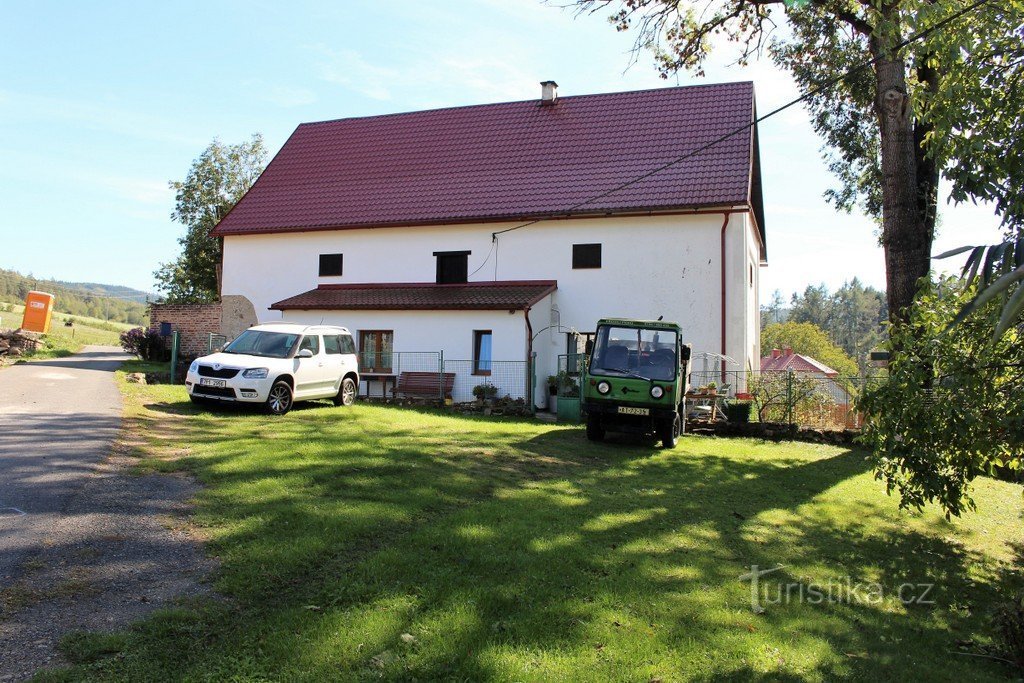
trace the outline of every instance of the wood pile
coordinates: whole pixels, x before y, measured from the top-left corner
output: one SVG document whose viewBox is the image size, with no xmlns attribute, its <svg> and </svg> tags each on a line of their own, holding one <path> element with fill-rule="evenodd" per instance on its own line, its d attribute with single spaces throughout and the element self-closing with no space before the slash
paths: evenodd
<svg viewBox="0 0 1024 683">
<path fill-rule="evenodd" d="M 0 330 L 0 356 L 14 357 L 18 357 L 35 351 L 43 345 L 42 336 L 41 334 L 20 329 L 12 330 Z"/>
</svg>

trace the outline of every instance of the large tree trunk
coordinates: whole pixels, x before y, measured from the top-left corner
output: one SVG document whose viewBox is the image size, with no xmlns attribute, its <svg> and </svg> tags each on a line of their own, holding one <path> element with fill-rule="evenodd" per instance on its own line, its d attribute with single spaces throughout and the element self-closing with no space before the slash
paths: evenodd
<svg viewBox="0 0 1024 683">
<path fill-rule="evenodd" d="M 887 280 L 887 296 L 890 320 L 905 320 L 906 309 L 913 301 L 919 279 L 926 276 L 929 271 L 934 222 L 934 212 L 922 209 L 934 190 L 929 190 L 923 197 L 921 191 L 928 186 L 927 176 L 936 172 L 922 169 L 924 177 L 919 177 L 920 147 L 917 143 L 906 83 L 906 64 L 903 59 L 889 55 L 875 36 L 870 41 L 872 54 L 875 58 L 876 94 L 875 106 L 880 128 L 882 181 L 883 185 L 882 240 L 885 253 Z"/>
</svg>

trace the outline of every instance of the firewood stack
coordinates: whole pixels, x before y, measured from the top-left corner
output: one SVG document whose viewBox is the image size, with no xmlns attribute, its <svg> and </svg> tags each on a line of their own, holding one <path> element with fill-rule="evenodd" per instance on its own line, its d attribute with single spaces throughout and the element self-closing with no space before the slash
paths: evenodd
<svg viewBox="0 0 1024 683">
<path fill-rule="evenodd" d="M 40 334 L 20 329 L 13 330 L 0 330 L 0 356 L 18 357 L 36 350 L 43 344 Z"/>
</svg>

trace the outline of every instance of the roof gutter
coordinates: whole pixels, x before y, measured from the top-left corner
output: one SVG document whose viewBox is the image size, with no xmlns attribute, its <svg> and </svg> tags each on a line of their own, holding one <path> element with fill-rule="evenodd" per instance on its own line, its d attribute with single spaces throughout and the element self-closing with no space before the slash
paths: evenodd
<svg viewBox="0 0 1024 683">
<path fill-rule="evenodd" d="M 534 394 L 533 382 L 534 378 L 533 359 L 533 336 L 532 325 L 530 319 L 531 306 L 527 306 L 523 308 L 526 328 L 526 366 L 527 370 L 526 377 L 526 396 L 529 402 L 531 414 L 536 414 L 536 400 Z"/>
<path fill-rule="evenodd" d="M 720 270 L 721 302 L 721 349 L 720 353 L 724 356 L 727 355 L 726 349 L 727 341 L 726 307 L 727 298 L 726 261 L 726 230 L 728 226 L 730 218 L 730 212 L 724 212 L 720 238 L 720 254 L 721 266 Z M 724 385 L 726 382 L 726 371 L 724 359 L 721 361 L 721 380 Z"/>
</svg>

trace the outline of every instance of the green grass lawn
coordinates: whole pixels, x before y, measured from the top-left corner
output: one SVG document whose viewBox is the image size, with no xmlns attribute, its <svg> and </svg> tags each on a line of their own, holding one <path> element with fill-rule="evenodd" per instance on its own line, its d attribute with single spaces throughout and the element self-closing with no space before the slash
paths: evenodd
<svg viewBox="0 0 1024 683">
<path fill-rule="evenodd" d="M 81 663 L 52 679 L 593 681 L 760 680 L 1002 680 L 1009 672 L 999 662 L 958 654 L 958 642 L 975 652 L 988 642 L 987 611 L 1001 597 L 1021 587 L 1021 487 L 986 479 L 977 485 L 978 513 L 949 523 L 937 511 L 907 515 L 873 478 L 861 452 L 816 445 L 686 437 L 674 451 L 626 438 L 590 445 L 579 428 L 510 420 L 476 419 L 385 406 L 308 404 L 280 419 L 234 410 L 210 412 L 193 409 L 181 388 L 126 385 L 128 419 L 141 469 L 190 470 L 204 483 L 194 520 L 222 565 L 214 580 L 224 600 L 164 610 L 125 634 L 70 638 L 66 653 Z M 840 599 L 847 581 L 878 583 L 885 595 L 861 594 L 835 603 L 777 602 L 780 581 L 805 588 L 835 586 Z M 765 579 L 764 613 L 751 610 L 751 585 L 738 579 L 753 566 L 774 567 L 785 567 Z M 896 594 L 905 583 L 904 597 L 921 595 L 925 583 L 935 604 L 903 604 Z"/>
<path fill-rule="evenodd" d="M 80 350 L 83 346 L 92 345 L 118 346 L 121 332 L 138 326 L 55 312 L 52 317 L 50 332 L 44 337 L 45 345 L 34 353 L 24 357 L 26 359 L 45 359 L 68 356 Z M 24 307 L 16 304 L 7 304 L 3 307 L 11 310 L 0 310 L 0 327 L 9 328 L 16 328 L 21 325 Z M 73 321 L 73 327 L 64 326 L 66 321 Z"/>
</svg>

